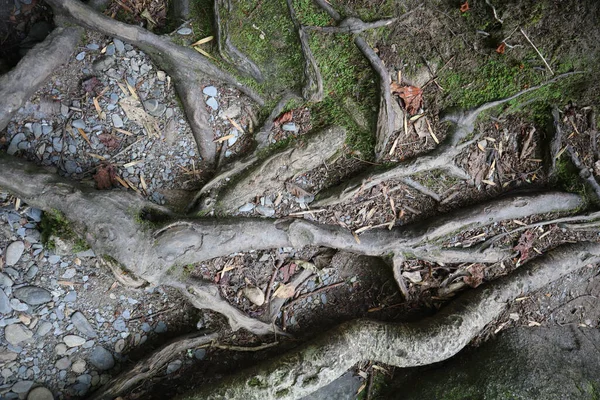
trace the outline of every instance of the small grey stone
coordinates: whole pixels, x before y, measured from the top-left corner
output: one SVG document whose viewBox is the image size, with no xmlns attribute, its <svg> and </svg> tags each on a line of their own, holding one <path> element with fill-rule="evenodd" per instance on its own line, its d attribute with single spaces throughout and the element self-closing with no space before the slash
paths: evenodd
<svg viewBox="0 0 600 400">
<path fill-rule="evenodd" d="M 77 311 L 71 315 L 71 321 L 77 330 L 81 333 L 89 338 L 96 338 L 97 334 L 85 316 L 81 312 Z"/>
<path fill-rule="evenodd" d="M 86 363 L 83 359 L 79 359 L 73 363 L 72 367 L 72 371 L 78 374 L 85 372 L 86 367 Z"/>
<path fill-rule="evenodd" d="M 31 339 L 33 337 L 33 333 L 27 328 L 21 324 L 13 324 L 6 327 L 4 332 L 6 341 L 10 343 L 11 345 L 16 346 L 20 343 L 27 340 Z"/>
<path fill-rule="evenodd" d="M 128 330 L 125 321 L 121 318 L 117 318 L 113 323 L 113 328 L 119 332 L 125 332 Z"/>
<path fill-rule="evenodd" d="M 112 43 L 107 46 L 106 55 L 111 56 L 115 54 L 115 47 Z"/>
<path fill-rule="evenodd" d="M 56 255 L 52 255 L 48 257 L 48 262 L 51 264 L 57 264 L 60 260 L 60 256 Z"/>
<path fill-rule="evenodd" d="M 181 35 L 188 35 L 192 34 L 192 29 L 190 28 L 185 27 L 178 30 L 177 33 Z"/>
<path fill-rule="evenodd" d="M 107 350 L 100 346 L 95 347 L 90 356 L 89 361 L 93 366 L 100 370 L 106 370 L 111 369 L 114 365 L 114 359 L 111 353 Z"/>
<path fill-rule="evenodd" d="M 125 340 L 123 339 L 119 339 L 115 344 L 115 352 L 118 353 L 122 353 L 125 347 Z"/>
<path fill-rule="evenodd" d="M 125 125 L 124 124 L 121 118 L 118 114 L 112 114 L 112 118 L 113 124 L 116 128 L 121 128 Z"/>
<path fill-rule="evenodd" d="M 7 153 L 10 155 L 14 155 L 20 148 L 20 144 L 26 140 L 25 134 L 21 133 L 17 133 L 12 139 L 8 149 L 7 148 Z"/>
<path fill-rule="evenodd" d="M 198 349 L 194 351 L 194 357 L 199 360 L 203 360 L 205 358 L 206 354 L 206 350 L 204 349 Z"/>
<path fill-rule="evenodd" d="M 148 323 L 144 322 L 141 326 L 142 331 L 143 331 L 147 333 L 151 331 L 152 329 L 150 325 Z"/>
<path fill-rule="evenodd" d="M 252 203 L 246 203 L 246 204 L 242 206 L 237 210 L 240 212 L 248 212 L 252 211 L 255 207 L 256 206 Z"/>
<path fill-rule="evenodd" d="M 270 217 L 274 215 L 275 214 L 275 210 L 272 208 L 261 205 L 259 205 L 256 207 L 256 211 L 262 215 L 268 217 Z"/>
<path fill-rule="evenodd" d="M 12 312 L 12 308 L 10 305 L 10 301 L 8 297 L 3 290 L 0 290 L 0 314 L 4 314 L 6 316 Z"/>
<path fill-rule="evenodd" d="M 115 38 L 113 41 L 113 43 L 117 52 L 121 53 L 125 51 L 125 47 L 123 42 L 120 40 Z"/>
<path fill-rule="evenodd" d="M 34 135 L 36 138 L 36 139 L 40 137 L 42 133 L 42 128 L 40 123 L 38 122 L 36 122 L 32 124 L 32 128 Z M 68 113 L 68 107 L 67 109 L 67 115 Z"/>
<path fill-rule="evenodd" d="M 5 265 L 12 266 L 16 264 L 20 259 L 24 251 L 25 247 L 23 241 L 17 241 L 10 244 L 6 250 L 5 259 Z"/>
<path fill-rule="evenodd" d="M 14 299 L 10 299 L 10 306 L 11 306 L 13 310 L 23 312 L 28 310 L 29 309 L 28 305 L 22 302 L 17 299 L 13 298 Z"/>
<path fill-rule="evenodd" d="M 34 381 L 19 381 L 13 385 L 11 389 L 14 393 L 21 394 L 26 393 L 30 390 L 33 385 Z"/>
<path fill-rule="evenodd" d="M 293 132 L 297 132 L 298 130 L 298 128 L 296 124 L 292 122 L 289 122 L 282 125 L 282 129 L 285 131 Z"/>
<path fill-rule="evenodd" d="M 52 300 L 52 295 L 48 290 L 35 286 L 25 286 L 15 290 L 14 289 L 13 296 L 22 301 L 32 306 L 34 306 L 46 303 Z"/>
<path fill-rule="evenodd" d="M 75 302 L 77 298 L 77 294 L 76 291 L 72 290 L 73 291 L 69 291 L 69 293 L 64 297 L 64 301 L 67 303 L 71 303 Z"/>
<path fill-rule="evenodd" d="M 30 207 L 27 211 L 27 216 L 32 220 L 36 222 L 40 222 L 41 220 L 42 214 L 42 210 L 38 209 L 39 208 Z"/>
<path fill-rule="evenodd" d="M 36 334 L 41 337 L 45 336 L 52 328 L 52 324 L 51 323 L 47 321 L 43 321 L 38 327 Z"/>
<path fill-rule="evenodd" d="M 69 268 L 63 273 L 62 278 L 69 279 L 73 278 L 76 274 L 77 272 L 75 268 Z"/>
<path fill-rule="evenodd" d="M 180 360 L 175 360 L 167 365 L 166 373 L 169 374 L 173 373 L 180 369 L 182 365 L 182 361 Z"/>
<path fill-rule="evenodd" d="M 84 129 L 86 128 L 86 123 L 81 119 L 75 119 L 77 120 L 73 120 L 71 124 L 73 128 L 77 128 Z"/>
<path fill-rule="evenodd" d="M 111 55 L 106 55 L 108 56 L 103 56 L 98 58 L 93 62 L 92 67 L 93 71 L 96 73 L 100 73 L 109 70 L 116 62 L 116 58 Z"/>
<path fill-rule="evenodd" d="M 95 257 L 95 254 L 93 250 L 92 249 L 88 249 L 88 250 L 76 253 L 76 256 L 80 258 L 86 258 Z"/>
<path fill-rule="evenodd" d="M 216 97 L 217 95 L 217 88 L 213 86 L 208 86 L 203 89 L 203 93 L 208 96 L 212 97 Z"/>
<path fill-rule="evenodd" d="M 167 332 L 168 328 L 166 324 L 162 321 L 159 321 L 157 325 L 154 330 L 156 334 L 157 333 L 163 333 Z"/>
<path fill-rule="evenodd" d="M 161 117 L 163 113 L 164 114 L 166 110 L 166 106 L 165 105 L 160 103 L 155 99 L 151 99 L 144 102 L 144 106 L 147 112 L 151 115 L 157 117 Z"/>
<path fill-rule="evenodd" d="M 64 343 L 69 347 L 77 347 L 83 345 L 86 341 L 86 339 L 76 335 L 66 335 L 63 339 Z"/>
<path fill-rule="evenodd" d="M 50 390 L 44 387 L 37 387 L 33 389 L 28 393 L 27 400 L 54 400 L 54 396 Z"/>
<path fill-rule="evenodd" d="M 4 364 L 5 363 L 16 360 L 18 356 L 17 352 L 13 352 L 3 348 L 0 348 L 0 363 Z"/>
<path fill-rule="evenodd" d="M 7 288 L 7 287 L 11 287 L 13 286 L 13 282 L 11 278 L 7 275 L 4 273 L 0 273 L 0 287 Z"/>
<path fill-rule="evenodd" d="M 216 111 L 219 108 L 218 103 L 214 97 L 210 97 L 206 100 L 206 104 L 214 110 Z"/>
<path fill-rule="evenodd" d="M 86 45 L 86 48 L 90 50 L 97 50 L 99 49 L 99 45 L 94 43 L 91 43 Z"/>
<path fill-rule="evenodd" d="M 55 363 L 55 367 L 60 370 L 64 370 L 68 369 L 71 365 L 71 362 L 69 358 L 68 357 L 64 357 L 60 359 Z"/>
<path fill-rule="evenodd" d="M 77 54 L 76 59 L 76 60 L 81 61 L 85 58 L 86 52 L 81 52 Z"/>
<path fill-rule="evenodd" d="M 78 164 L 75 161 L 71 160 L 69 160 L 64 163 L 65 169 L 68 174 L 72 174 L 76 173 L 78 168 L 79 168 Z"/>
</svg>

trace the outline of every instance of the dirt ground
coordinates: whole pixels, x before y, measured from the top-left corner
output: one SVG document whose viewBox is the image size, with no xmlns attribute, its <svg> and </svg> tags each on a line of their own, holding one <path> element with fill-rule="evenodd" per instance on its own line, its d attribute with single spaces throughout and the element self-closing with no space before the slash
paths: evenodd
<svg viewBox="0 0 600 400">
<path fill-rule="evenodd" d="M 422 117 L 409 121 L 409 133 L 392 136 L 384 159 L 375 163 L 360 133 L 372 129 L 375 77 L 363 60 L 344 56 L 337 73 L 323 71 L 328 98 L 321 104 L 294 104 L 291 120 L 301 128 L 292 134 L 277 123 L 271 135 L 275 142 L 299 141 L 313 128 L 344 120 L 352 135 L 342 155 L 287 183 L 285 192 L 265 193 L 255 202 L 274 206 L 274 218 L 292 217 L 339 225 L 359 235 L 366 230 L 416 224 L 444 213 L 510 193 L 554 189 L 584 194 L 592 211 L 599 203 L 592 189 L 583 183 L 566 150 L 569 145 L 595 177 L 600 177 L 600 152 L 597 144 L 600 38 L 600 5 L 594 2 L 483 0 L 466 2 L 448 1 L 337 0 L 330 3 L 342 13 L 370 20 L 398 15 L 396 23 L 365 34 L 395 78 L 423 90 Z M 186 308 L 165 311 L 163 319 L 169 323 L 169 337 L 196 330 L 201 319 L 203 329 L 222 329 L 221 344 L 249 347 L 278 341 L 279 345 L 258 353 L 208 348 L 202 361 L 188 364 L 173 374 L 163 375 L 135 389 L 123 399 L 159 399 L 192 386 L 212 384 L 224 375 L 277 354 L 344 321 L 361 317 L 393 321 L 409 321 L 431 315 L 460 293 L 512 272 L 520 264 L 567 242 L 600 240 L 597 228 L 566 231 L 559 222 L 541 227 L 530 226 L 541 219 L 552 220 L 560 215 L 547 215 L 490 226 L 484 230 L 461 232 L 446 242 L 447 247 L 467 248 L 493 239 L 496 245 L 514 248 L 514 256 L 498 265 L 468 264 L 459 265 L 409 261 L 404 268 L 409 297 L 402 296 L 392 276 L 391 261 L 316 248 L 287 248 L 236 254 L 185 267 L 188 275 L 217 283 L 223 297 L 248 315 L 277 325 L 294 338 L 256 337 L 245 332 L 230 332 L 222 316 Z M 582 72 L 484 113 L 476 123 L 477 140 L 458 157 L 458 164 L 473 177 L 473 182 L 462 182 L 437 170 L 413 178 L 440 197 L 440 202 L 400 182 L 391 180 L 359 194 L 350 202 L 313 210 L 309 204 L 319 192 L 371 167 L 385 167 L 429 152 L 453 129 L 442 117 L 453 108 L 469 109 L 546 81 L 561 73 Z M 597 266 L 590 266 L 540 291 L 517 299 L 500 319 L 485 329 L 473 346 L 515 326 L 547 326 L 571 324 L 597 330 L 600 326 L 600 280 Z M 365 363 L 354 370 L 361 382 L 357 398 L 376 398 L 378 387 L 394 377 L 394 367 Z M 243 112 L 234 118 L 244 130 L 254 123 L 252 116 L 265 114 L 243 103 L 243 97 L 219 87 L 225 107 L 239 105 Z M 247 40 L 241 36 L 246 28 L 258 35 L 265 22 L 258 18 L 268 5 L 254 0 L 245 5 L 246 18 L 260 29 L 240 25 L 239 47 L 243 50 Z M 312 42 L 321 41 L 321 50 L 315 48 L 317 59 L 329 67 L 328 51 L 336 52 L 345 40 L 314 31 Z M 156 185 L 156 189 L 197 189 L 206 178 L 184 173 Z M 300 0 L 295 2 L 300 20 L 307 25 L 332 23 L 308 1 Z M 553 173 L 549 173 L 549 144 L 559 126 L 564 140 Z M 73 60 L 60 75 L 65 85 L 81 86 L 82 67 Z M 130 350 L 120 368 L 148 353 L 161 340 L 156 338 Z M 107 13 L 128 22 L 145 23 L 138 13 L 129 13 L 113 3 Z M 110 282 L 106 271 L 96 273 L 99 284 L 91 287 L 88 298 L 100 297 Z M 239 140 L 229 160 L 239 157 L 252 148 L 249 135 Z M 222 138 L 233 126 L 215 113 L 214 127 Z M 245 293 L 246 288 L 259 288 L 265 298 L 264 304 L 253 303 Z M 151 11 L 165 30 L 165 7 L 152 1 Z M 338 100 L 346 95 L 359 105 L 351 112 L 340 110 Z M 156 157 L 173 155 L 163 138 L 156 139 Z M 173 92 L 165 91 L 163 99 L 176 110 L 178 106 Z M 12 137 L 6 132 L 0 133 L 0 148 L 7 148 Z M 87 40 L 108 44 L 110 38 L 90 34 Z M 270 316 L 275 299 L 283 301 L 280 309 Z M 266 88 L 300 83 L 273 81 Z M 52 88 L 52 83 L 35 96 L 38 100 Z M 134 141 L 126 138 L 113 155 Z M 100 165 L 87 157 L 88 168 Z M 552 109 L 558 109 L 558 120 L 553 120 Z M 182 301 L 172 294 L 171 305 Z M 88 100 L 89 115 L 96 113 Z M 325 111 L 336 117 L 322 118 Z"/>
</svg>

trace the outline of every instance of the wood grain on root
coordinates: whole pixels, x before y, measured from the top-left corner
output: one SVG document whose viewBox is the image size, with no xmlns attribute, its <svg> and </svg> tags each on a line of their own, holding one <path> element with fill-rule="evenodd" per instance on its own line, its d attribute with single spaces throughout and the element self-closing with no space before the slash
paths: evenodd
<svg viewBox="0 0 600 400">
<path fill-rule="evenodd" d="M 419 322 L 398 324 L 366 320 L 356 320 L 343 324 L 312 341 L 282 356 L 227 378 L 217 386 L 204 387 L 177 398 L 178 400 L 215 399 L 297 399 L 310 394 L 333 381 L 359 362 L 369 360 L 399 367 L 411 367 L 427 365 L 445 360 L 459 352 L 478 334 L 501 314 L 511 300 L 526 293 L 537 290 L 554 281 L 587 265 L 600 262 L 600 244 L 582 243 L 561 247 L 524 265 L 511 275 L 499 279 L 463 295 L 432 317 Z"/>
<path fill-rule="evenodd" d="M 0 131 L 4 130 L 13 116 L 45 81 L 62 65 L 68 62 L 82 36 L 83 30 L 77 27 L 59 28 L 53 30 L 43 42 L 38 44 L 27 53 L 12 70 L 0 77 Z"/>
</svg>

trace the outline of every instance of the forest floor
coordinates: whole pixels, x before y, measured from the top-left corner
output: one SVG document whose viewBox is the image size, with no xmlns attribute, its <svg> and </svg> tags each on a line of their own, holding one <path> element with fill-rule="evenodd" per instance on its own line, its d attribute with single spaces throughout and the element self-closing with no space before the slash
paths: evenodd
<svg viewBox="0 0 600 400">
<path fill-rule="evenodd" d="M 382 166 L 428 153 L 448 134 L 450 126 L 440 117 L 455 106 L 467 110 L 485 102 L 505 97 L 565 72 L 582 71 L 483 114 L 475 125 L 480 138 L 462 153 L 457 161 L 473 178 L 473 182 L 461 182 L 439 170 L 412 178 L 439 196 L 437 200 L 405 184 L 392 180 L 363 192 L 352 201 L 333 206 L 311 207 L 315 194 L 371 166 L 377 99 L 377 78 L 347 35 L 310 31 L 310 43 L 323 74 L 326 97 L 320 104 L 289 103 L 271 132 L 273 149 L 292 142 L 301 147 L 304 133 L 334 123 L 346 127 L 349 136 L 344 150 L 317 168 L 287 182 L 285 191 L 264 193 L 238 210 L 238 215 L 301 218 L 344 227 L 359 235 L 371 229 L 414 223 L 510 192 L 557 188 L 585 195 L 592 210 L 599 203 L 592 189 L 585 185 L 567 154 L 569 144 L 592 174 L 600 177 L 600 153 L 597 146 L 598 68 L 600 33 L 596 28 L 600 7 L 592 1 L 575 3 L 550 1 L 493 1 L 495 9 L 482 0 L 463 5 L 454 1 L 391 1 L 350 0 L 330 2 L 339 12 L 369 20 L 400 15 L 394 24 L 365 34 L 390 71 L 394 71 L 402 84 L 422 89 L 422 105 L 405 119 L 409 131 L 391 137 Z M 56 216 L 45 215 L 0 191 L 0 325 L 24 327 L 0 337 L 0 396 L 22 399 L 33 385 L 47 386 L 58 399 L 84 398 L 87 393 L 173 337 L 201 329 L 223 332 L 218 344 L 175 355 L 161 376 L 135 389 L 123 398 L 168 398 L 174 389 L 207 384 L 232 371 L 277 354 L 346 320 L 362 317 L 391 321 L 409 321 L 429 316 L 458 294 L 513 271 L 518 265 L 564 243 L 600 239 L 597 230 L 569 233 L 558 224 L 539 227 L 529 225 L 557 214 L 510 221 L 475 231 L 459 232 L 446 244 L 464 249 L 506 232 L 499 243 L 514 248 L 514 257 L 496 265 L 407 262 L 404 269 L 407 292 L 399 292 L 390 265 L 380 259 L 319 248 L 288 248 L 240 253 L 185 267 L 187 274 L 217 283 L 224 298 L 251 317 L 273 322 L 294 338 L 258 337 L 243 331 L 230 332 L 222 315 L 194 309 L 176 292 L 159 287 L 122 288 L 77 238 L 63 237 L 66 244 L 52 236 L 70 236 Z M 89 31 L 70 61 L 35 94 L 0 135 L 0 150 L 55 168 L 57 173 L 102 189 L 134 191 L 154 202 L 182 210 L 211 173 L 203 164 L 169 76 L 155 66 L 144 52 L 118 40 Z M 278 93 L 301 86 L 300 54 L 284 1 L 250 1 L 239 6 L 239 24 L 231 27 L 234 43 L 265 71 L 265 83 L 253 85 L 262 93 L 272 93 L 271 107 Z M 600 280 L 596 265 L 517 300 L 506 313 L 476 339 L 474 345 L 514 326 L 546 326 L 572 324 L 597 330 L 600 326 Z M 266 113 L 234 89 L 205 81 L 202 86 L 216 140 L 221 147 L 220 166 L 243 156 L 252 146 L 252 134 Z M 187 45 L 212 35 L 210 2 L 199 1 L 191 24 L 167 23 L 166 3 L 141 1 L 111 3 L 106 13 L 128 22 L 149 23 L 142 11 L 149 10 L 160 32 L 172 32 L 173 40 Z M 378 385 L 393 377 L 393 368 L 364 362 L 345 383 L 349 398 L 375 396 Z M 294 1 L 299 20 L 306 25 L 327 26 L 332 21 L 308 0 Z M 557 123 L 565 136 L 554 176 L 547 176 L 548 148 Z M 149 131 L 135 121 L 135 106 L 122 103 L 130 95 L 138 96 L 157 125 Z M 35 294 L 46 300 L 32 299 L 19 289 L 32 286 L 44 289 Z M 269 304 L 278 299 L 285 301 L 277 314 L 269 315 Z M 21 28 L 24 33 L 43 17 L 32 17 Z M 274 344 L 263 352 L 243 351 L 266 343 Z M 212 55 L 214 48 L 209 40 L 201 48 Z M 407 107 L 406 99 L 394 97 L 400 107 Z"/>
</svg>

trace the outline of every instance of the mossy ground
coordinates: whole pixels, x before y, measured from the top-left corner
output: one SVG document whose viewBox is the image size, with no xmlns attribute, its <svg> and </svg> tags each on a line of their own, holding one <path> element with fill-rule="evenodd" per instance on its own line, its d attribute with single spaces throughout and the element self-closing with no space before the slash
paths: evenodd
<svg viewBox="0 0 600 400">
<path fill-rule="evenodd" d="M 57 237 L 65 241 L 73 242 L 72 251 L 75 253 L 89 249 L 87 242 L 77 235 L 73 229 L 70 223 L 60 211 L 56 210 L 51 210 L 47 212 L 44 212 L 41 220 L 40 227 L 42 243 L 49 249 L 55 249 L 55 242 L 50 238 Z"/>
</svg>

